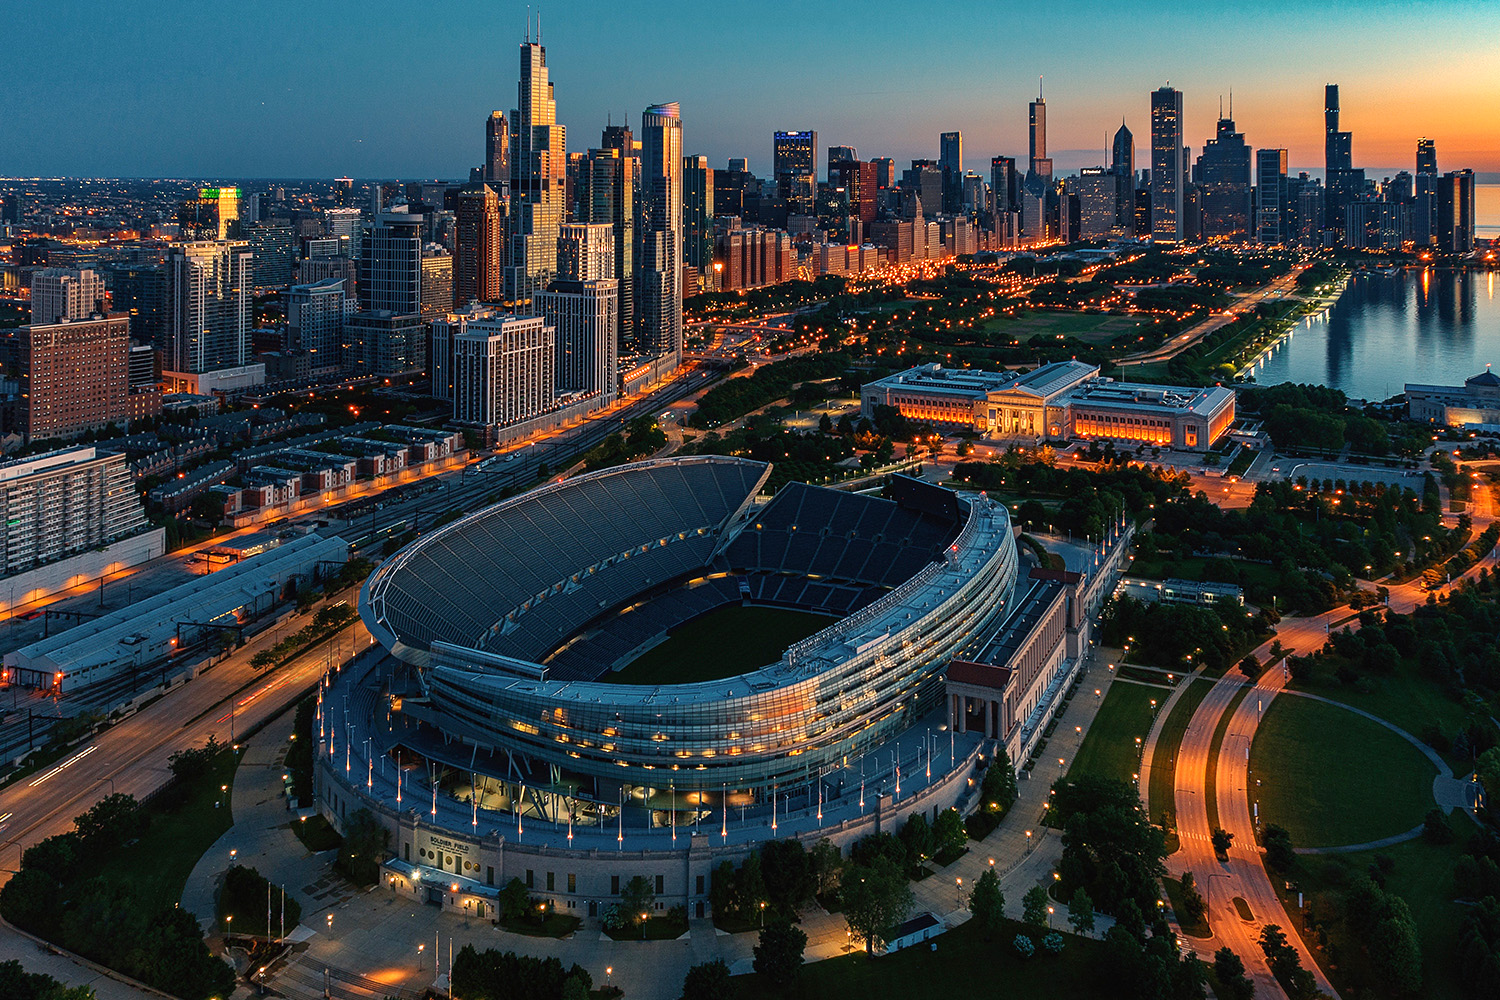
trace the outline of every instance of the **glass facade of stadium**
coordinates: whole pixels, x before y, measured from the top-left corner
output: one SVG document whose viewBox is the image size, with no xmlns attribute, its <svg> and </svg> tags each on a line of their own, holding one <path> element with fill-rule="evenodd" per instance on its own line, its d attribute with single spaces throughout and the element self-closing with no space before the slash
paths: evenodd
<svg viewBox="0 0 1500 1000">
<path fill-rule="evenodd" d="M 672 827 L 726 823 L 726 816 L 775 812 L 817 801 L 820 820 L 825 795 L 864 793 L 922 781 L 961 765 L 956 738 L 913 728 L 942 705 L 941 670 L 1003 615 L 1018 573 L 1016 546 L 1005 507 L 981 497 L 956 501 L 961 527 L 939 557 L 872 602 L 786 651 L 781 661 L 755 672 L 713 681 L 652 687 L 549 678 L 540 665 L 507 655 L 521 643 L 465 642 L 466 636 L 517 635 L 482 624 L 484 616 L 522 623 L 506 596 L 480 616 L 467 607 L 464 631 L 445 631 L 442 608 L 388 613 L 416 561 L 395 556 L 372 575 L 360 603 L 370 634 L 404 661 L 379 692 L 353 678 L 337 680 L 320 703 L 318 725 L 333 773 L 354 791 L 427 812 L 471 819 L 461 827 L 513 822 L 539 820 L 580 832 Z M 631 545 L 635 575 L 675 539 L 710 538 L 697 572 L 677 576 L 673 584 L 689 586 L 716 574 L 708 561 L 719 544 L 744 524 L 743 512 L 765 478 L 736 459 L 715 459 L 713 476 L 739 475 L 717 508 L 705 503 L 661 514 L 674 524 L 648 524 Z M 644 489 L 638 477 L 670 481 L 685 469 L 648 462 L 570 481 L 582 490 Z M 456 522 L 412 545 L 432 545 L 449 532 L 472 533 L 477 520 L 538 515 L 528 494 Z M 597 576 L 607 579 L 612 567 L 607 549 L 590 552 Z M 585 617 L 561 625 L 548 643 L 585 624 Z M 578 599 L 570 606 L 587 609 L 599 601 Z M 577 566 L 542 567 L 555 575 Z"/>
</svg>

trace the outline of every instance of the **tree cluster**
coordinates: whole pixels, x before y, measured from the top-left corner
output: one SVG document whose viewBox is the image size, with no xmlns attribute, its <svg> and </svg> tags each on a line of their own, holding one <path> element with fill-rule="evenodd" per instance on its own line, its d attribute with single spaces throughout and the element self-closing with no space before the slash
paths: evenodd
<svg viewBox="0 0 1500 1000">
<path fill-rule="evenodd" d="M 228 914 L 236 917 L 235 931 L 251 935 L 279 936 L 281 927 L 295 928 L 300 920 L 301 904 L 279 887 L 273 887 L 256 869 L 236 864 L 226 872 L 218 893 L 217 914 L 221 921 Z M 266 923 L 268 906 L 270 923 Z"/>
<path fill-rule="evenodd" d="M 801 382 L 839 376 L 848 366 L 848 357 L 838 353 L 820 353 L 789 358 L 760 367 L 751 375 L 741 378 L 731 378 L 715 386 L 703 395 L 691 420 L 692 426 L 702 429 L 709 429 L 742 416 L 788 395 Z"/>
<path fill-rule="evenodd" d="M 1064 894 L 1083 888 L 1095 906 L 1122 922 L 1140 923 L 1143 914 L 1155 911 L 1158 894 L 1158 881 L 1164 874 L 1165 843 L 1163 831 L 1150 823 L 1142 811 L 1135 789 L 1123 782 L 1087 774 L 1079 779 L 1059 782 L 1053 796 L 1053 821 L 1064 826 L 1063 850 L 1058 869 Z"/>
<path fill-rule="evenodd" d="M 91 987 L 85 986 L 70 987 L 48 975 L 26 972 L 19 961 L 13 959 L 0 964 L 0 996 L 10 1000 L 94 1000 L 94 992 Z"/>
<path fill-rule="evenodd" d="M 1243 654 L 1257 646 L 1268 631 L 1268 626 L 1263 619 L 1250 616 L 1237 602 L 1221 599 L 1209 607 L 1172 603 L 1148 603 L 1127 595 L 1113 600 L 1106 606 L 1102 633 L 1104 645 L 1122 647 L 1128 644 L 1132 655 L 1145 662 L 1167 665 L 1189 662 L 1219 669 L 1239 661 Z"/>
<path fill-rule="evenodd" d="M 454 958 L 450 979 L 451 994 L 457 1000 L 562 1000 L 570 994 L 586 997 L 592 986 L 592 976 L 576 963 L 567 970 L 556 957 L 540 958 L 487 949 L 481 952 L 466 944 Z"/>
</svg>

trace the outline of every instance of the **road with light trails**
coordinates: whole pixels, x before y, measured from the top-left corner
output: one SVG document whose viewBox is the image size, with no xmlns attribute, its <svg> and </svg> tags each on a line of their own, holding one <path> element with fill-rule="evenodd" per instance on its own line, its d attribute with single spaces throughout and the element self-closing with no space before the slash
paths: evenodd
<svg viewBox="0 0 1500 1000">
<path fill-rule="evenodd" d="M 1220 862 L 1213 851 L 1207 804 L 1208 771 L 1214 733 L 1236 694 L 1250 684 L 1236 669 L 1219 679 L 1194 712 L 1177 752 L 1175 772 L 1175 802 L 1180 850 L 1166 861 L 1172 872 L 1192 871 L 1208 906 L 1211 939 L 1185 938 L 1206 962 L 1219 947 L 1229 946 L 1242 960 L 1260 998 L 1286 996 L 1274 978 L 1258 941 L 1262 927 L 1270 923 L 1281 926 L 1299 953 L 1303 967 L 1314 971 L 1320 989 L 1333 998 L 1339 996 L 1296 932 L 1295 916 L 1287 914 L 1275 892 L 1259 852 L 1248 797 L 1248 751 L 1263 713 L 1286 681 L 1283 667 L 1269 669 L 1247 692 L 1231 717 L 1220 747 L 1214 774 L 1218 825 L 1235 836 L 1225 862 Z M 1351 613 L 1346 606 L 1312 618 L 1283 618 L 1276 636 L 1293 654 L 1305 654 L 1323 646 L 1330 623 Z M 1244 920 L 1233 901 L 1237 898 L 1247 904 L 1252 919 Z M 1269 642 L 1255 651 L 1262 662 L 1269 657 Z"/>
<path fill-rule="evenodd" d="M 236 737 L 279 713 L 316 682 L 331 661 L 371 647 L 371 638 L 358 620 L 331 640 L 321 641 L 285 665 L 267 674 L 248 665 L 252 654 L 275 643 L 277 630 L 267 630 L 222 662 L 128 718 L 103 731 L 53 765 L 0 790 L 0 868 L 6 878 L 14 871 L 25 848 L 47 837 L 71 830 L 74 818 L 111 793 L 126 793 L 141 798 L 160 788 L 169 778 L 168 758 L 173 752 L 203 745 L 211 735 L 224 743 L 231 742 L 231 727 Z M 311 621 L 310 614 L 295 622 Z"/>
<path fill-rule="evenodd" d="M 1177 335 L 1161 346 L 1122 358 L 1116 363 L 1121 367 L 1147 364 L 1169 360 L 1224 326 L 1252 312 L 1255 306 L 1269 298 L 1287 296 L 1295 292 L 1295 282 L 1305 268 L 1300 266 L 1289 273 L 1262 287 L 1239 298 L 1225 311 L 1208 317 L 1184 333 Z"/>
</svg>

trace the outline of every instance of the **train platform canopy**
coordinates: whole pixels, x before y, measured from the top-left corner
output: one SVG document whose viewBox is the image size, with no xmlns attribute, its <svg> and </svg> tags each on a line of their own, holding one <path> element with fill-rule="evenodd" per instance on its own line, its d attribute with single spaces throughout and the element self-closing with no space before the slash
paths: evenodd
<svg viewBox="0 0 1500 1000">
<path fill-rule="evenodd" d="M 308 535 L 290 541 L 222 569 L 28 645 L 3 657 L 8 680 L 25 686 L 55 688 L 68 695 L 116 679 L 132 671 L 157 668 L 171 656 L 180 634 L 200 635 L 205 624 L 221 621 L 231 624 L 269 609 L 278 601 L 289 583 L 317 579 L 348 560 L 349 546 L 342 538 Z"/>
</svg>

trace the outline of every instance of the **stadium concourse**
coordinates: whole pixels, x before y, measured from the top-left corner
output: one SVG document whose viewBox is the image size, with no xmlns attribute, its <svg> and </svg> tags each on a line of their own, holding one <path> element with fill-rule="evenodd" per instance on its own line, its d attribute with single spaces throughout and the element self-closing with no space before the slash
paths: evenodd
<svg viewBox="0 0 1500 1000">
<path fill-rule="evenodd" d="M 513 876 L 568 914 L 593 918 L 637 874 L 654 881 L 658 907 L 682 905 L 694 916 L 705 916 L 712 868 L 769 838 L 830 839 L 841 845 L 900 823 L 914 811 L 968 810 L 980 775 L 998 741 L 1023 758 L 1086 657 L 1091 618 L 1116 575 L 1129 532 L 1114 532 L 1083 572 L 1052 572 L 1022 561 L 1005 505 L 897 475 L 879 497 L 791 483 L 768 501 L 759 495 L 771 467 L 744 459 L 705 456 L 642 462 L 555 483 L 476 512 L 419 539 L 381 565 L 364 586 L 359 609 L 371 633 L 389 653 L 326 679 L 318 703 L 317 805 L 338 828 L 357 810 L 369 809 L 390 832 L 387 888 L 483 916 Z M 820 613 L 834 622 L 758 669 L 686 683 L 643 685 L 603 682 L 690 618 L 742 605 Z M 944 673 L 962 662 L 963 685 L 949 685 Z"/>
</svg>

